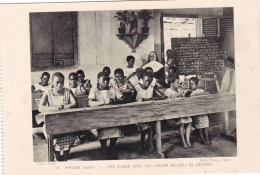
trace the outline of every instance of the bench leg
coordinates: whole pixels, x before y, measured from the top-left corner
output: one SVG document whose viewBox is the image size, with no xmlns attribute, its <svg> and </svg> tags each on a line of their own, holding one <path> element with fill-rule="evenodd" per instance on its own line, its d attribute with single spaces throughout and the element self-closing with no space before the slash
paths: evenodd
<svg viewBox="0 0 260 175">
<path fill-rule="evenodd" d="M 50 162 L 54 161 L 54 152 L 53 148 L 54 150 L 53 145 L 53 136 L 48 135 L 48 140 L 47 138 L 48 146 L 48 161 Z"/>
<path fill-rule="evenodd" d="M 161 158 L 164 158 L 164 154 L 162 153 L 161 146 L 161 121 L 157 121 L 156 124 L 156 142 L 157 152 Z"/>
</svg>

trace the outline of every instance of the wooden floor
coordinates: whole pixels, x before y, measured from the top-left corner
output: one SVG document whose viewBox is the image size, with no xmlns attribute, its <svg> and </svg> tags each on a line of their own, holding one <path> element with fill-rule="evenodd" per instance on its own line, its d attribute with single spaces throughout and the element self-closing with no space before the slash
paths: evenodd
<svg viewBox="0 0 260 175">
<path fill-rule="evenodd" d="M 235 142 L 226 139 L 221 137 L 220 133 L 222 130 L 222 125 L 216 125 L 209 128 L 212 140 L 212 145 L 202 145 L 199 140 L 199 139 L 194 131 L 191 136 L 191 141 L 195 148 L 187 149 L 182 148 L 178 128 L 168 128 L 163 131 L 162 138 L 162 150 L 166 157 L 167 158 L 179 158 L 212 157 L 232 157 L 237 155 L 237 147 Z M 158 158 L 156 151 L 152 152 L 145 152 L 145 154 L 141 154 L 140 142 L 139 141 L 140 137 L 139 133 L 135 132 L 126 135 L 125 138 L 119 138 L 117 144 L 116 151 L 109 150 L 105 151 L 101 151 L 99 141 L 93 141 L 82 144 L 72 148 L 70 154 L 69 161 L 79 161 L 102 160 L 108 160 L 117 159 L 121 160 L 132 159 L 153 159 Z M 46 153 L 47 147 L 46 141 L 40 137 L 34 139 L 34 161 L 37 162 L 47 161 L 47 157 Z M 231 122 L 234 125 L 235 118 L 231 118 Z M 235 127 L 233 126 L 231 129 Z"/>
</svg>

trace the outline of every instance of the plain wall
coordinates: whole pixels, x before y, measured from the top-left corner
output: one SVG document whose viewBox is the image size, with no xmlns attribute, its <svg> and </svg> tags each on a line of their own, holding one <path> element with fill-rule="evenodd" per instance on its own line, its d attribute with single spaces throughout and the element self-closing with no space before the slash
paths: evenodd
<svg viewBox="0 0 260 175">
<path fill-rule="evenodd" d="M 91 79 L 93 85 L 95 85 L 98 72 L 102 71 L 103 67 L 108 66 L 111 68 L 111 77 L 115 68 L 123 68 L 127 66 L 126 58 L 128 55 L 132 55 L 137 59 L 135 64 L 137 67 L 147 62 L 147 58 L 150 51 L 155 51 L 161 60 L 161 40 L 160 17 L 162 13 L 174 16 L 181 15 L 195 15 L 199 17 L 219 16 L 223 15 L 223 8 L 215 8 L 213 9 L 180 9 L 158 10 L 154 10 L 153 13 L 154 19 L 150 21 L 149 25 L 150 29 L 148 38 L 143 41 L 136 49 L 134 54 L 127 44 L 117 38 L 119 22 L 114 19 L 116 11 L 102 11 L 78 12 L 78 64 L 69 68 L 64 68 L 47 70 L 51 75 L 55 72 L 59 71 L 63 73 L 67 80 L 70 72 L 74 72 L 80 69 L 84 70 L 87 79 Z M 43 71 L 32 72 L 32 84 L 38 82 Z M 140 24 L 139 20 L 138 24 Z"/>
</svg>

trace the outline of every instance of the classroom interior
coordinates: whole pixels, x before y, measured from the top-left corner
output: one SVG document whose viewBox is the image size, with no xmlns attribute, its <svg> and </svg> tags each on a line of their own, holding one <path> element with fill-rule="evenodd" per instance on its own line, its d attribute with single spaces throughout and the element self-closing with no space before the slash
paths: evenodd
<svg viewBox="0 0 260 175">
<path fill-rule="evenodd" d="M 226 8 L 205 8 L 183 9 L 151 9 L 153 18 L 149 22 L 149 31 L 145 36 L 141 35 L 141 41 L 137 41 L 131 37 L 132 43 L 131 44 L 119 35 L 119 22 L 115 18 L 117 11 L 93 11 L 59 12 L 30 13 L 31 59 L 31 83 L 34 84 L 40 81 L 40 78 L 43 72 L 49 72 L 51 76 L 54 72 L 61 72 L 65 77 L 65 85 L 69 74 L 78 70 L 84 70 L 86 78 L 91 80 L 92 87 L 97 84 L 97 74 L 102 71 L 105 66 L 110 67 L 112 77 L 115 68 L 125 68 L 127 65 L 126 58 L 129 54 L 135 57 L 135 66 L 139 67 L 147 63 L 148 55 L 151 51 L 155 51 L 158 57 L 158 61 L 164 65 L 167 63 L 166 50 L 172 49 L 170 38 L 214 37 L 222 37 L 223 58 L 231 57 L 235 59 L 234 44 L 234 21 L 233 8 Z M 162 121 L 162 149 L 166 158 L 212 157 L 229 157 L 236 156 L 237 152 L 236 142 L 220 136 L 223 129 L 223 117 L 221 113 L 217 113 L 210 116 L 210 133 L 215 142 L 211 146 L 199 144 L 197 131 L 192 131 L 191 138 L 195 148 L 187 150 L 183 149 L 180 145 L 180 139 L 178 127 L 172 125 L 166 121 Z M 81 160 L 141 159 L 160 158 L 153 152 L 147 153 L 143 155 L 139 154 L 140 149 L 133 149 L 139 146 L 139 136 L 140 134 L 134 126 L 125 126 L 125 137 L 118 140 L 116 158 L 112 158 L 102 152 L 98 140 L 89 139 L 90 141 L 72 148 L 68 161 Z M 42 134 L 35 134 L 33 138 L 34 150 L 34 162 L 48 161 L 46 150 L 48 146 Z M 192 27 L 184 28 L 179 27 L 174 30 L 169 29 L 165 26 L 170 18 L 191 18 L 195 21 Z M 199 86 L 212 94 L 219 92 L 215 81 L 201 81 Z M 236 115 L 233 111 L 229 118 L 230 130 L 236 129 Z M 217 73 L 217 81 L 221 82 L 224 71 Z M 141 20 L 138 21 L 137 33 L 142 33 L 141 24 Z M 193 75 L 181 75 L 180 79 L 185 80 Z M 213 75 L 204 74 L 198 77 L 205 77 Z M 139 11 L 134 9 L 128 11 Z"/>
</svg>

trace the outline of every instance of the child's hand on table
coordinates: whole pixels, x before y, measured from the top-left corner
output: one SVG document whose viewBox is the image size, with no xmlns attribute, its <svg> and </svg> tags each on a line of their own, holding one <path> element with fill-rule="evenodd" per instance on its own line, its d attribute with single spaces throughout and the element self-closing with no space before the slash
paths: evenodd
<svg viewBox="0 0 260 175">
<path fill-rule="evenodd" d="M 64 105 L 60 105 L 58 108 L 58 110 L 64 109 Z"/>
</svg>

